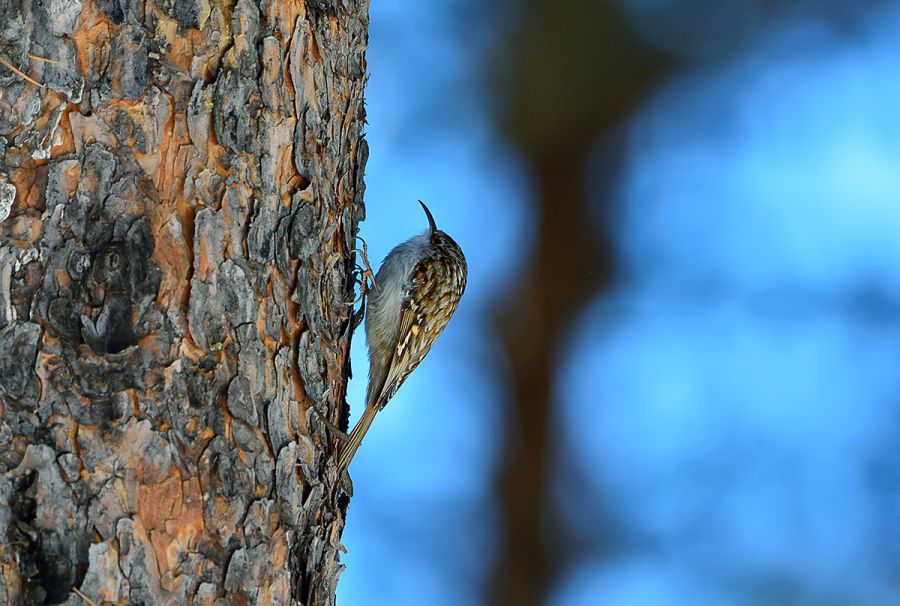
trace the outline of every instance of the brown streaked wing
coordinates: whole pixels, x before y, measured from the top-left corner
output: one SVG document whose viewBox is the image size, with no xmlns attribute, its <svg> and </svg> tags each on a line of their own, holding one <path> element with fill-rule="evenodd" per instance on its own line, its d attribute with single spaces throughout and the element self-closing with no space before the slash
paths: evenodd
<svg viewBox="0 0 900 606">
<path fill-rule="evenodd" d="M 414 336 L 413 326 L 419 327 L 416 321 L 416 314 L 411 308 L 406 308 L 401 312 L 400 329 L 398 335 L 398 343 L 394 351 L 388 371 L 377 402 L 377 408 L 382 409 L 397 391 L 412 369 L 407 370 L 410 355 L 410 346 Z"/>
</svg>

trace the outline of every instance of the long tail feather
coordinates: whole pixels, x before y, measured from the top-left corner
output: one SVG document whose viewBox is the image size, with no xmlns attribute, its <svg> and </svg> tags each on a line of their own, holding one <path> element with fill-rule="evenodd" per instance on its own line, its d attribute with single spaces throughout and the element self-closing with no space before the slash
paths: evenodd
<svg viewBox="0 0 900 606">
<path fill-rule="evenodd" d="M 377 408 L 367 406 L 362 416 L 344 444 L 340 453 L 338 465 L 339 474 L 347 470 L 348 467 L 373 421 L 378 411 Z"/>
</svg>

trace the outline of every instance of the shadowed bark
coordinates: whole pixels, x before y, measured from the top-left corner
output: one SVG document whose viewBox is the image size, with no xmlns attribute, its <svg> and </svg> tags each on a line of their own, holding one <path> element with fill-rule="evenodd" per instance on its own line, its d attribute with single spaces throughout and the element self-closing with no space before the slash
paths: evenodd
<svg viewBox="0 0 900 606">
<path fill-rule="evenodd" d="M 344 428 L 354 292 L 354 240 L 363 209 L 363 173 L 368 151 L 363 136 L 368 0 L 250 1 L 0 0 L 0 58 L 42 87 L 0 65 L 0 502 L 0 604 L 85 603 L 73 587 L 98 604 L 333 604 L 345 504 L 334 487 L 334 449 L 319 413 Z"/>
</svg>

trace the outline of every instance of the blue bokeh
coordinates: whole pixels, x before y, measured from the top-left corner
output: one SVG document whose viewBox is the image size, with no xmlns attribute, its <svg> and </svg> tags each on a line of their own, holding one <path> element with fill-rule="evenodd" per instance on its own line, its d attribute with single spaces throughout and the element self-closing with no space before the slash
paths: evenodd
<svg viewBox="0 0 900 606">
<path fill-rule="evenodd" d="M 632 122 L 628 168 L 620 183 L 618 247 L 625 268 L 622 280 L 588 310 L 572 330 L 572 346 L 561 368 L 562 427 L 593 494 L 602 495 L 629 539 L 614 556 L 580 564 L 559 589 L 553 604 L 887 604 L 900 602 L 900 584 L 897 580 L 900 488 L 895 451 L 900 435 L 900 272 L 900 131 L 896 117 L 900 101 L 898 12 L 894 9 L 849 38 L 808 20 L 787 22 L 761 32 L 750 49 L 725 62 L 678 74 L 637 114 Z M 590 511 L 560 504 L 577 534 L 600 533 Z"/>
<path fill-rule="evenodd" d="M 795 14 L 753 31 L 737 53 L 688 63 L 659 86 L 626 124 L 629 143 L 613 216 L 621 278 L 573 321 L 557 374 L 559 464 L 577 469 L 584 485 L 570 486 L 562 473 L 552 503 L 586 548 L 548 600 L 553 606 L 840 604 L 900 604 L 900 374 L 900 36 L 900 10 L 888 4 L 846 32 L 811 14 Z M 349 551 L 338 593 L 340 605 L 458 605 L 482 603 L 498 539 L 494 485 L 511 404 L 506 389 L 506 361 L 491 332 L 491 312 L 514 287 L 531 254 L 533 194 L 528 172 L 492 126 L 489 94 L 478 77 L 496 25 L 465 1 L 373 3 L 369 54 L 367 211 L 362 229 L 374 264 L 395 244 L 426 228 L 416 200 L 421 197 L 468 254 L 471 281 L 460 310 L 433 351 L 377 420 L 351 469 L 355 487 L 343 540 Z M 354 378 L 348 396 L 356 418 L 364 399 L 367 362 L 361 331 L 353 345 Z M 724 44 L 725 38 L 685 53 L 695 57 Z M 636 31 L 654 32 L 635 8 Z M 620 543 L 604 545 L 611 523 Z"/>
<path fill-rule="evenodd" d="M 514 285 L 515 271 L 526 259 L 515 253 L 517 241 L 530 231 L 528 181 L 511 150 L 494 135 L 477 84 L 466 73 L 484 51 L 487 33 L 466 25 L 453 4 L 405 3 L 373 3 L 368 56 L 371 78 L 367 87 L 367 137 L 371 152 L 367 169 L 366 220 L 360 232 L 368 244 L 372 265 L 376 265 L 394 245 L 428 228 L 417 199 L 427 202 L 439 227 L 452 235 L 467 254 L 470 281 L 459 310 L 430 354 L 376 420 L 351 468 L 356 494 L 351 503 L 343 541 L 349 551 L 338 591 L 339 604 L 455 606 L 478 603 L 489 570 L 496 541 L 492 492 L 505 406 L 500 347 L 489 337 L 489 307 Z M 347 392 L 355 423 L 364 402 L 367 362 L 362 331 L 353 339 L 352 362 L 355 375 Z"/>
</svg>

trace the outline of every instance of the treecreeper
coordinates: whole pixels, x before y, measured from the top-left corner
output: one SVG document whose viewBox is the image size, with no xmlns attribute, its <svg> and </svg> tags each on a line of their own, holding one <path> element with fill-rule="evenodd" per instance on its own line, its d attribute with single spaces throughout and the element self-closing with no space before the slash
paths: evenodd
<svg viewBox="0 0 900 606">
<path fill-rule="evenodd" d="M 446 233 L 437 228 L 433 216 L 425 204 L 419 201 L 428 219 L 429 227 L 427 231 L 400 244 L 389 252 L 375 276 L 374 285 L 368 295 L 365 326 L 369 358 L 369 377 L 365 409 L 359 421 L 341 447 L 338 465 L 339 476 L 344 474 L 378 412 L 382 410 L 428 353 L 456 310 L 465 289 L 467 280 L 467 262 L 459 245 Z"/>
</svg>

